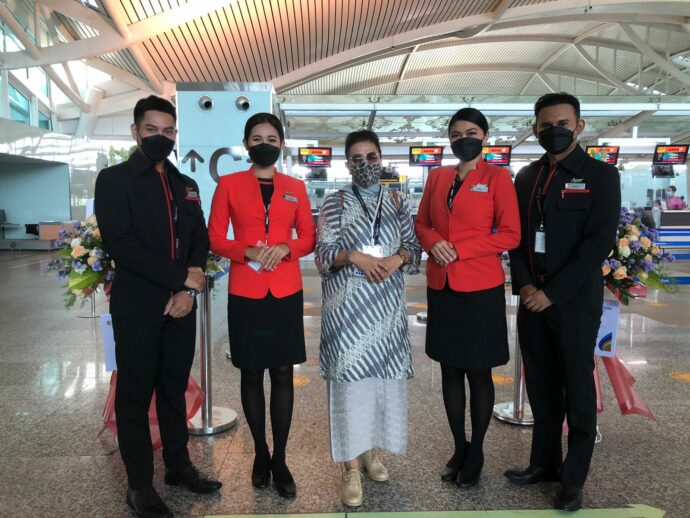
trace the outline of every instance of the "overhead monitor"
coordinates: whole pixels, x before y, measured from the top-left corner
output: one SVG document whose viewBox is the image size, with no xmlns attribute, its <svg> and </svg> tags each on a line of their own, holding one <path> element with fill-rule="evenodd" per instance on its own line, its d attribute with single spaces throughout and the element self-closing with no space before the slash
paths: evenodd
<svg viewBox="0 0 690 518">
<path fill-rule="evenodd" d="M 482 152 L 485 162 L 489 164 L 501 166 L 510 166 L 512 146 L 508 145 L 504 146 L 485 146 L 482 148 Z"/>
<path fill-rule="evenodd" d="M 586 146 L 586 153 L 591 157 L 609 164 L 613 165 L 617 164 L 620 148 L 620 146 Z"/>
<path fill-rule="evenodd" d="M 684 165 L 687 159 L 688 149 L 688 145 L 657 145 L 654 153 L 653 162 L 654 165 Z"/>
<path fill-rule="evenodd" d="M 332 152 L 332 148 L 328 147 L 310 147 L 308 148 L 298 148 L 298 164 L 307 167 L 331 167 Z"/>
<path fill-rule="evenodd" d="M 409 166 L 429 166 L 433 167 L 442 165 L 443 147 L 419 147 L 413 146 L 409 148 Z"/>
</svg>

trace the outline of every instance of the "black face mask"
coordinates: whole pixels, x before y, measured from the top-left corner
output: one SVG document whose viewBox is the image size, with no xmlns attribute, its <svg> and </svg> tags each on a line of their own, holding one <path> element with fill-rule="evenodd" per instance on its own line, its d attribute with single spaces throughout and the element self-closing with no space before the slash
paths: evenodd
<svg viewBox="0 0 690 518">
<path fill-rule="evenodd" d="M 575 135 L 573 131 L 567 128 L 558 126 L 552 126 L 541 131 L 538 136 L 539 144 L 549 153 L 556 155 L 565 152 L 575 139 Z"/>
<path fill-rule="evenodd" d="M 172 151 L 175 145 L 175 141 L 163 135 L 158 134 L 141 138 L 140 147 L 141 150 L 146 157 L 155 162 L 160 162 L 166 159 Z"/>
<path fill-rule="evenodd" d="M 259 166 L 266 167 L 273 165 L 278 161 L 280 155 L 281 149 L 273 145 L 266 143 L 262 143 L 249 147 L 248 151 L 250 159 Z"/>
<path fill-rule="evenodd" d="M 458 139 L 451 143 L 451 148 L 454 156 L 464 162 L 468 162 L 476 158 L 481 153 L 483 146 L 483 141 L 473 137 L 466 137 Z"/>
</svg>

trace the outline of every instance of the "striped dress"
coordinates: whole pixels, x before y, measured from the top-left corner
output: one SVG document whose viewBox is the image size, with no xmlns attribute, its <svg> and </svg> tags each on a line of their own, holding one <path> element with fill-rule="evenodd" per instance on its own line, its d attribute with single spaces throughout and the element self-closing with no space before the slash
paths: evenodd
<svg viewBox="0 0 690 518">
<path fill-rule="evenodd" d="M 320 353 L 320 372 L 328 383 L 332 455 L 336 462 L 351 460 L 363 452 L 376 447 L 385 448 L 394 453 L 405 453 L 407 428 L 406 382 L 413 374 L 405 297 L 403 271 L 398 270 L 382 283 L 370 283 L 366 277 L 357 276 L 353 264 L 337 269 L 332 264 L 342 250 L 362 250 L 363 246 L 371 244 L 371 224 L 350 186 L 343 189 L 343 207 L 340 193 L 333 193 L 325 199 L 319 217 L 315 258 L 322 281 L 323 296 Z M 383 187 L 380 241 L 385 256 L 391 256 L 404 247 L 411 255 L 411 263 L 404 267 L 405 273 L 418 273 L 421 249 L 414 232 L 408 201 L 399 195 L 397 207 L 390 189 Z M 367 189 L 358 188 L 372 217 L 376 210 L 379 186 Z"/>
</svg>

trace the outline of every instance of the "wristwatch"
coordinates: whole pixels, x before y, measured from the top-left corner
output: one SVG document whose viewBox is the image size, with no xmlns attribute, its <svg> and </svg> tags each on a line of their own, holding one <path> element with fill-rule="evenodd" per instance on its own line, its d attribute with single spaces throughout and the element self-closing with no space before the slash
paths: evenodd
<svg viewBox="0 0 690 518">
<path fill-rule="evenodd" d="M 192 288 L 188 288 L 184 291 L 191 297 L 195 299 L 199 293 L 198 291 Z"/>
<path fill-rule="evenodd" d="M 401 266 L 402 267 L 409 263 L 410 255 L 405 249 L 398 251 L 397 255 L 399 255 L 403 261 L 403 262 Z"/>
</svg>

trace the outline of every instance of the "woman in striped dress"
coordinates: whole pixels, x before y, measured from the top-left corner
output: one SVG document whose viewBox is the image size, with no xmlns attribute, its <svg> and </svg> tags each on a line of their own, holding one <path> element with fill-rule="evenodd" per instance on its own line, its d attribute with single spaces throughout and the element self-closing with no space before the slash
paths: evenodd
<svg viewBox="0 0 690 518">
<path fill-rule="evenodd" d="M 380 482 L 388 481 L 388 474 L 373 448 L 383 448 L 395 454 L 405 453 L 407 440 L 407 380 L 412 377 L 412 365 L 405 299 L 403 273 L 418 273 L 421 249 L 414 232 L 409 206 L 406 199 L 380 184 L 381 166 L 381 151 L 377 135 L 367 129 L 348 134 L 345 144 L 347 166 L 353 176 L 353 183 L 326 198 L 319 216 L 315 257 L 322 280 L 323 301 L 320 352 L 320 370 L 328 384 L 329 414 L 332 457 L 335 462 L 343 462 L 342 501 L 349 506 L 360 506 L 363 500 L 360 463 L 370 479 Z"/>
</svg>

